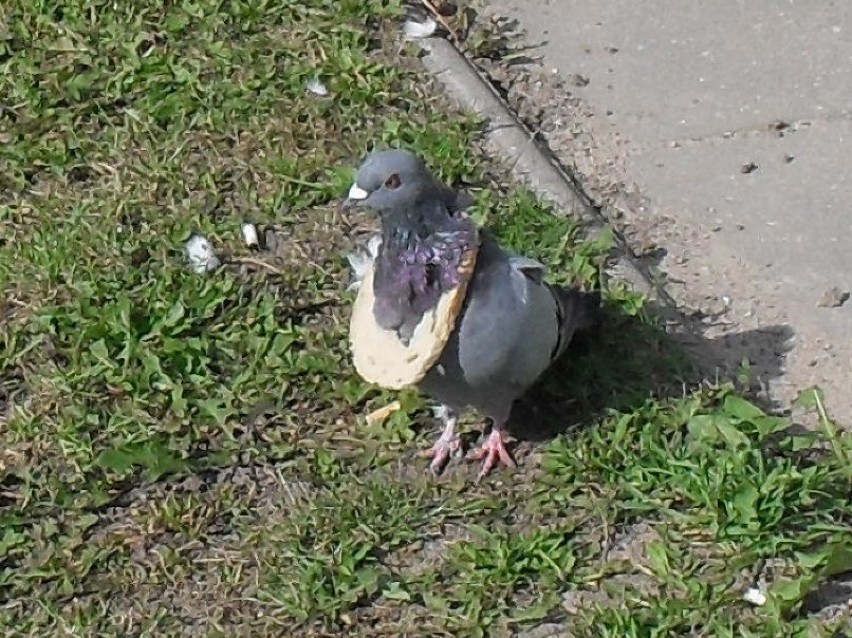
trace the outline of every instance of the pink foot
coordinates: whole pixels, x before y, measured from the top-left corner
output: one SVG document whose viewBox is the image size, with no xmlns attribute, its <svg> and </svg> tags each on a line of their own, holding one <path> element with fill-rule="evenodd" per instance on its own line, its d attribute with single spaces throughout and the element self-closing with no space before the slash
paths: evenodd
<svg viewBox="0 0 852 638">
<path fill-rule="evenodd" d="M 449 459 L 461 446 L 461 441 L 457 434 L 448 440 L 442 435 L 431 448 L 422 452 L 422 456 L 432 458 L 429 467 L 431 472 L 436 476 L 440 475 Z"/>
<path fill-rule="evenodd" d="M 421 452 L 421 456 L 433 458 L 429 466 L 432 473 L 436 476 L 440 475 L 449 458 L 461 448 L 461 441 L 458 435 L 455 431 L 457 420 L 454 414 L 441 415 L 445 422 L 445 427 L 442 433 L 431 448 Z"/>
<path fill-rule="evenodd" d="M 469 459 L 476 460 L 485 459 L 476 480 L 478 484 L 492 469 L 500 463 L 511 468 L 517 467 L 515 463 L 505 446 L 504 436 L 501 430 L 494 427 L 485 442 L 476 450 L 469 455 Z"/>
</svg>

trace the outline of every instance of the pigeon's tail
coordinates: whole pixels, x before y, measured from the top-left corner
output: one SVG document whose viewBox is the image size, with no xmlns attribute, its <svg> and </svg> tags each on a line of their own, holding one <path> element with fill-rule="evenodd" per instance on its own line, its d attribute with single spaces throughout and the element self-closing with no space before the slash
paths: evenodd
<svg viewBox="0 0 852 638">
<path fill-rule="evenodd" d="M 600 290 L 584 291 L 574 288 L 558 287 L 556 294 L 557 302 L 560 307 L 560 312 L 573 326 L 573 331 L 583 331 L 597 326 L 601 319 L 602 310 L 601 305 L 602 299 Z"/>
<path fill-rule="evenodd" d="M 550 287 L 556 302 L 559 329 L 558 338 L 552 354 L 551 360 L 556 360 L 562 355 L 576 332 L 590 329 L 596 327 L 601 319 L 601 291 L 583 291 L 576 288 L 571 288 L 554 285 Z"/>
</svg>

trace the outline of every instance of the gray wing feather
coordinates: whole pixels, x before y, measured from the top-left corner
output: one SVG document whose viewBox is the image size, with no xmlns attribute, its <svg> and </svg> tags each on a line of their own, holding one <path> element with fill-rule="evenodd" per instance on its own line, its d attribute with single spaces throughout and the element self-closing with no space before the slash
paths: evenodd
<svg viewBox="0 0 852 638">
<path fill-rule="evenodd" d="M 421 382 L 421 388 L 435 399 L 459 409 L 469 406 L 498 421 L 508 418 L 512 404 L 524 393 L 565 349 L 575 330 L 594 324 L 601 296 L 551 285 L 543 280 L 544 266 L 533 260 L 509 257 L 489 235 L 485 234 L 478 255 L 476 269 L 458 325 L 438 365 Z"/>
<path fill-rule="evenodd" d="M 532 279 L 537 283 L 541 283 L 547 275 L 547 267 L 539 261 L 529 258 L 521 256 L 513 256 L 508 259 L 511 266 Z"/>
<path fill-rule="evenodd" d="M 465 377 L 472 386 L 491 385 L 500 391 L 524 390 L 550 365 L 550 357 L 559 337 L 558 317 L 555 299 L 543 281 L 544 265 L 529 259 L 508 257 L 496 244 L 489 242 L 483 244 L 478 271 L 459 330 L 459 360 Z"/>
</svg>

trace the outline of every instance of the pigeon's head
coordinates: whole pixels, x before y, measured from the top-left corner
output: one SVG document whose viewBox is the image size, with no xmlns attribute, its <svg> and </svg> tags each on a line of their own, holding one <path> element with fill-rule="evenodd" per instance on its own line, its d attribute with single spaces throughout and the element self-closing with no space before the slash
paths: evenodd
<svg viewBox="0 0 852 638">
<path fill-rule="evenodd" d="M 382 213 L 398 210 L 415 202 L 433 186 L 433 179 L 422 159 L 409 151 L 393 149 L 375 152 L 368 155 L 357 171 L 356 178 L 343 205 L 344 209 L 350 209 L 356 207 L 366 207 Z"/>
</svg>

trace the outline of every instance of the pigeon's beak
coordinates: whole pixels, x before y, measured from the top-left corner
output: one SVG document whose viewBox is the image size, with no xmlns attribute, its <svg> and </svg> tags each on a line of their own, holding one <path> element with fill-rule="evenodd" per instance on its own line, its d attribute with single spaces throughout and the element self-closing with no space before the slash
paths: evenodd
<svg viewBox="0 0 852 638">
<path fill-rule="evenodd" d="M 356 207 L 369 196 L 369 192 L 359 187 L 356 181 L 352 185 L 348 193 L 348 197 L 343 202 L 342 207 L 344 211 L 348 211 Z"/>
</svg>

